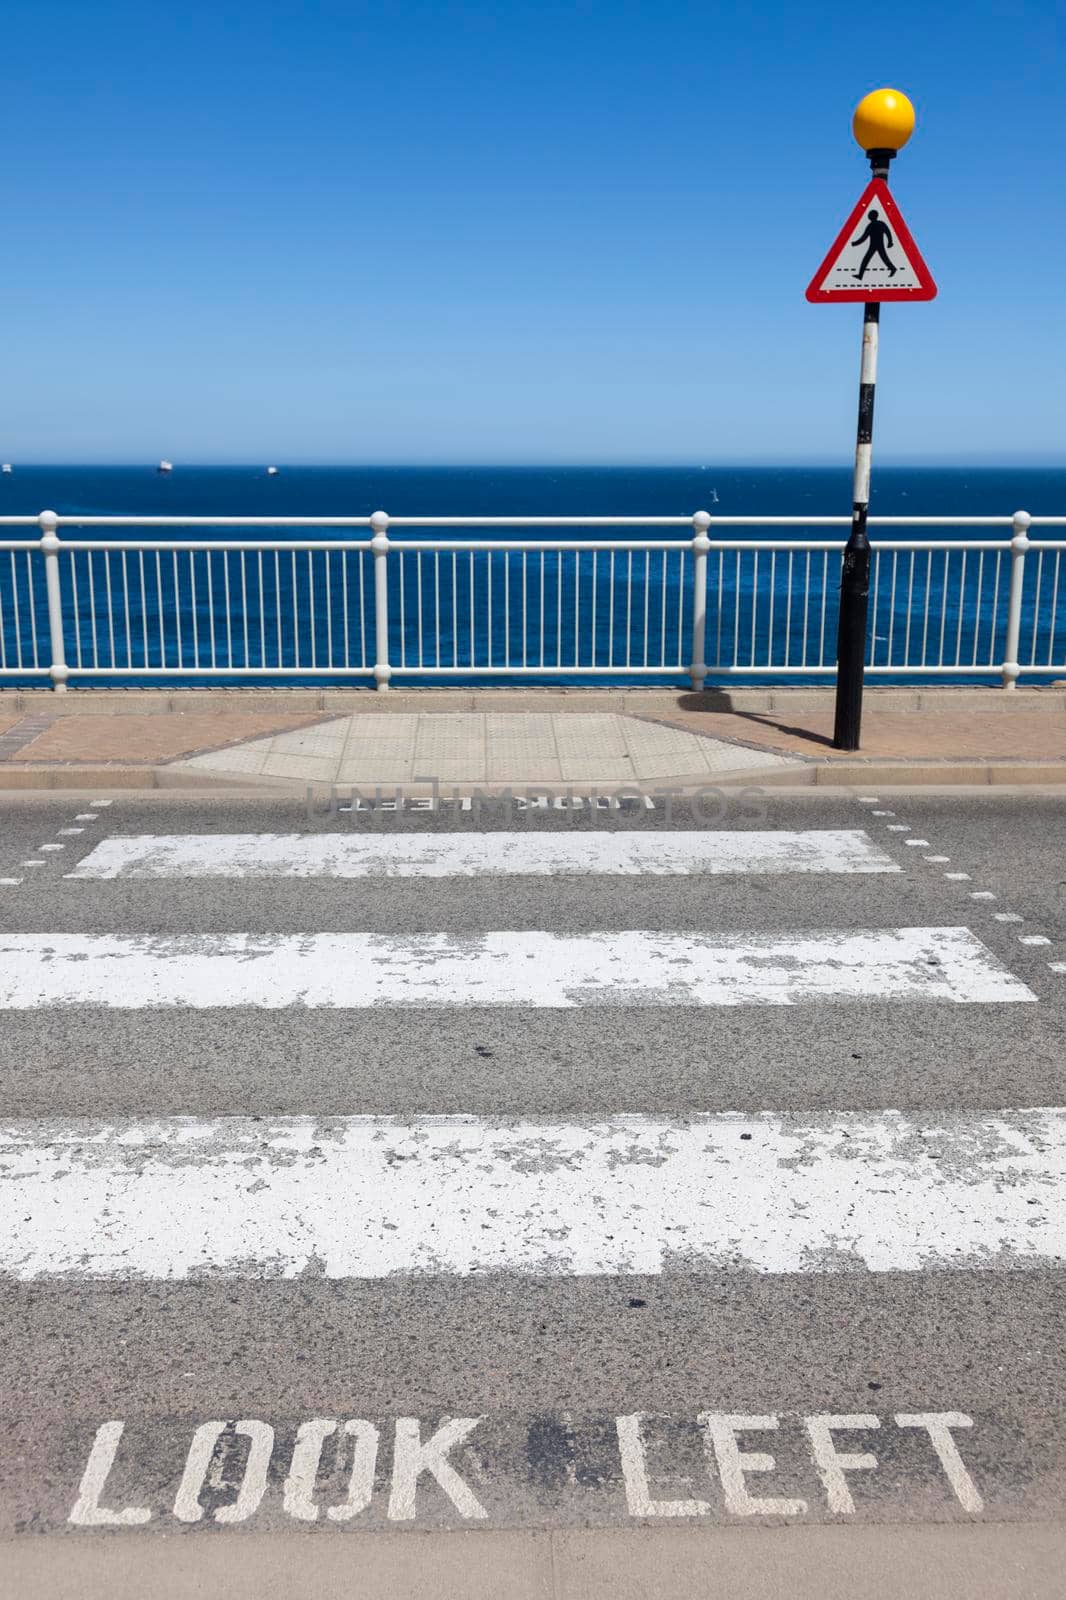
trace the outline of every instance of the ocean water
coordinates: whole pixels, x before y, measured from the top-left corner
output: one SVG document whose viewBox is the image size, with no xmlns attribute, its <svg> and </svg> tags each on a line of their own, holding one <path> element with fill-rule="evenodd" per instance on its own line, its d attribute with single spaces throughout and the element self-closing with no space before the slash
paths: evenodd
<svg viewBox="0 0 1066 1600">
<path fill-rule="evenodd" d="M 852 467 L 846 462 L 840 467 L 284 467 L 268 478 L 264 466 L 206 467 L 178 465 L 170 476 L 160 476 L 151 464 L 141 467 L 26 467 L 0 477 L 0 515 L 36 512 L 46 507 L 62 514 L 229 515 L 367 515 L 380 508 L 394 515 L 687 515 L 701 508 L 724 515 L 849 515 Z M 874 467 L 871 515 L 1008 515 L 1021 507 L 1036 515 L 1066 515 L 1066 468 L 908 467 Z"/>
<path fill-rule="evenodd" d="M 264 466 L 204 467 L 179 465 L 166 477 L 152 466 L 19 468 L 0 477 L 0 516 L 54 510 L 62 515 L 365 516 L 380 508 L 394 516 L 619 515 L 849 515 L 851 467 L 284 467 L 269 477 Z M 130 667 L 123 681 L 137 682 L 146 665 L 216 659 L 256 666 L 299 662 L 338 667 L 333 682 L 350 682 L 342 663 L 360 664 L 374 632 L 369 561 L 352 555 L 341 586 L 334 556 L 327 599 L 325 558 L 253 572 L 252 596 L 236 559 L 220 552 L 179 567 L 131 564 L 124 576 L 132 617 L 104 615 L 105 557 L 99 553 L 63 570 L 67 660 Z M 575 637 L 585 644 L 565 682 L 600 681 L 586 669 L 641 660 L 651 618 L 649 660 L 687 660 L 692 587 L 676 558 L 639 570 L 635 618 L 621 583 L 612 600 L 605 583 L 608 557 L 599 557 L 597 599 L 590 558 L 548 556 L 526 576 L 520 556 L 479 557 L 476 581 L 448 558 L 423 572 L 412 554 L 403 561 L 406 584 L 401 620 L 398 564 L 392 561 L 390 659 L 433 666 L 430 619 L 441 615 L 441 664 L 490 663 L 500 669 L 523 658 L 567 661 Z M 838 564 L 764 563 L 712 556 L 707 660 L 724 665 L 766 661 L 802 667 L 821 640 L 831 661 L 836 624 Z M 870 616 L 874 662 L 934 661 L 945 640 L 963 664 L 1001 658 L 1006 626 L 1005 590 L 989 565 L 964 568 L 958 552 L 949 560 L 901 557 L 892 584 L 886 558 Z M 874 474 L 871 515 L 1007 516 L 1020 507 L 1035 515 L 1066 515 L 1066 468 L 881 467 Z M 1031 641 L 1036 662 L 1066 661 L 1066 564 L 1050 556 L 1026 573 L 1022 660 Z M 0 557 L 0 640 L 10 663 L 32 624 L 46 662 L 48 631 L 42 564 Z M 774 531 L 723 529 L 723 537 L 758 540 Z M 811 537 L 844 541 L 847 531 L 811 529 Z M 574 530 L 573 537 L 610 539 L 612 530 Z M 324 533 L 340 548 L 359 532 Z M 500 670 L 485 682 L 527 681 Z M 484 538 L 520 537 L 519 531 L 485 531 Z M 107 531 L 86 529 L 78 538 L 107 538 Z M 302 681 L 298 671 L 284 670 L 284 681 Z M 945 528 L 935 538 L 968 537 Z"/>
</svg>

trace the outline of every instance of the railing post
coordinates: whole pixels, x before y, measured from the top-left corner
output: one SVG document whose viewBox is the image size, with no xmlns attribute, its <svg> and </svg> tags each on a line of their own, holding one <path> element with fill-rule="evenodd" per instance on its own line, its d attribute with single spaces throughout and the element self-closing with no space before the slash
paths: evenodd
<svg viewBox="0 0 1066 1600">
<path fill-rule="evenodd" d="M 1003 689 L 1015 690 L 1020 673 L 1019 654 L 1021 615 L 1025 560 L 1025 555 L 1030 543 L 1028 532 L 1031 522 L 1030 513 L 1018 511 L 1012 516 L 1011 565 L 1005 660 L 1002 667 Z"/>
<path fill-rule="evenodd" d="M 689 670 L 692 691 L 701 692 L 707 673 L 707 666 L 704 659 L 705 644 L 707 580 L 707 556 L 710 546 L 708 532 L 711 522 L 711 516 L 705 511 L 698 511 L 692 518 L 694 533 L 692 541 L 693 561 L 693 603 L 691 664 Z"/>
<path fill-rule="evenodd" d="M 389 517 L 384 511 L 377 511 L 369 518 L 373 533 L 371 548 L 374 558 L 375 600 L 375 658 L 374 675 L 377 691 L 383 692 L 387 691 L 392 673 L 388 658 L 389 615 L 388 610 L 388 574 L 387 563 L 389 544 L 388 533 Z"/>
<path fill-rule="evenodd" d="M 51 664 L 49 669 L 53 690 L 58 693 L 66 692 L 69 669 L 65 661 L 62 600 L 59 560 L 60 541 L 57 535 L 58 518 L 55 512 L 47 510 L 39 514 L 38 521 L 41 531 L 40 548 L 44 558 L 51 650 Z"/>
</svg>

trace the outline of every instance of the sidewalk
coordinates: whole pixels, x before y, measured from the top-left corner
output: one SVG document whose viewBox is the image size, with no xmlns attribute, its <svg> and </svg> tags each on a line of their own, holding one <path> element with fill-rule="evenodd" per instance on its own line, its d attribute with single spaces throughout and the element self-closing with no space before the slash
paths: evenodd
<svg viewBox="0 0 1066 1600">
<path fill-rule="evenodd" d="M 673 786 L 682 790 L 723 783 L 834 784 L 1066 784 L 1066 685 L 1006 692 L 996 689 L 867 689 L 862 752 L 850 755 L 832 749 L 833 691 L 777 689 L 724 691 L 511 689 L 390 691 L 221 689 L 151 690 L 0 691 L 0 789 L 240 787 L 291 792 L 311 784 L 365 788 L 401 784 L 414 793 L 435 781 L 460 788 Z"/>
<path fill-rule="evenodd" d="M 222 1535 L 192 1531 L 178 1537 L 26 1536 L 0 1546 L 8 1586 L 1 1593 L 24 1600 L 192 1600 L 219 1592 L 233 1600 L 332 1600 L 357 1594 L 380 1600 L 649 1600 L 782 1600 L 900 1600 L 1050 1600 L 1059 1595 L 1066 1540 L 1058 1523 L 884 1524 L 713 1527 L 674 1523 L 671 1527 L 645 1523 L 626 1528 L 360 1531 Z"/>
</svg>

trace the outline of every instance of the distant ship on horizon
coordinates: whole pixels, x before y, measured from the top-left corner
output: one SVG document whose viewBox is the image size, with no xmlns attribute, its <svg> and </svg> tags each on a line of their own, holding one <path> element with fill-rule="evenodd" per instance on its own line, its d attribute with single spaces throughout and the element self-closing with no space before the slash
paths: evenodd
<svg viewBox="0 0 1066 1600">
<path fill-rule="evenodd" d="M 172 464 L 169 460 L 163 459 L 158 463 L 157 469 L 157 473 L 163 475 L 170 474 L 174 468 Z"/>
<path fill-rule="evenodd" d="M 4 474 L 11 474 L 13 470 L 12 463 L 3 463 L 0 467 L 0 471 Z"/>
</svg>

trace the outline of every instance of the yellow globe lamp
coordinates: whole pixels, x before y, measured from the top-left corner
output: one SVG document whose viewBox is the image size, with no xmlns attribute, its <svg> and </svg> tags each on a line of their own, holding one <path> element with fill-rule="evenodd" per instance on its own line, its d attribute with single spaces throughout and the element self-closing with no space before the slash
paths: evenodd
<svg viewBox="0 0 1066 1600">
<path fill-rule="evenodd" d="M 870 92 L 860 101 L 854 113 L 852 124 L 854 137 L 864 151 L 890 151 L 896 154 L 910 138 L 915 126 L 915 113 L 913 105 L 906 95 L 896 89 L 884 88 Z"/>
</svg>

